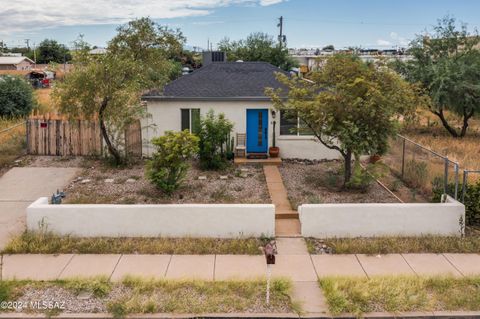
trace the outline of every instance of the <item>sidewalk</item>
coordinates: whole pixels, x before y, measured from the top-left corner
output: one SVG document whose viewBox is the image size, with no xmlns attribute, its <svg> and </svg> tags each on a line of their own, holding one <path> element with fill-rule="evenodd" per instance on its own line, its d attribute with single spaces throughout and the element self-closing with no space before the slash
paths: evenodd
<svg viewBox="0 0 480 319">
<path fill-rule="evenodd" d="M 26 254 L 24 255 L 2 255 L 1 272 L 1 280 L 17 279 L 50 280 L 73 277 L 107 276 L 113 280 L 117 280 L 128 274 L 139 276 L 173 279 L 192 279 L 213 280 L 248 279 L 263 277 L 267 274 L 264 256 L 234 255 L 80 255 L 74 254 L 44 255 Z M 370 277 L 382 275 L 416 275 L 420 276 L 443 275 L 461 276 L 480 275 L 480 254 L 393 254 L 377 256 L 357 255 L 327 255 L 279 254 L 276 258 L 276 264 L 272 268 L 272 277 L 286 277 L 295 282 L 312 282 L 327 276 L 349 276 Z"/>
<path fill-rule="evenodd" d="M 0 249 L 3 249 L 5 245 L 9 240 L 11 236 L 21 233 L 25 230 L 25 212 L 30 203 L 42 196 L 50 196 L 58 189 L 62 190 L 68 183 L 80 170 L 80 168 L 42 167 L 14 167 L 0 177 Z"/>
<path fill-rule="evenodd" d="M 81 277 L 105 276 L 116 282 L 128 275 L 150 278 L 161 278 L 170 280 L 187 279 L 195 279 L 211 281 L 256 279 L 265 277 L 267 270 L 264 256 L 236 255 L 85 255 L 75 254 L 43 255 L 27 254 L 23 255 L 1 255 L 1 280 L 23 279 L 38 280 L 51 280 Z M 318 285 L 318 278 L 329 276 L 354 276 L 366 278 L 382 275 L 411 275 L 426 276 L 443 275 L 459 277 L 470 275 L 480 275 L 480 254 L 393 254 L 377 256 L 357 255 L 309 255 L 302 245 L 304 240 L 295 238 L 281 238 L 278 242 L 279 253 L 276 257 L 276 264 L 272 266 L 272 278 L 289 278 L 293 283 L 292 299 L 302 304 L 303 311 L 310 316 L 324 316 L 329 313 L 323 294 Z"/>
</svg>

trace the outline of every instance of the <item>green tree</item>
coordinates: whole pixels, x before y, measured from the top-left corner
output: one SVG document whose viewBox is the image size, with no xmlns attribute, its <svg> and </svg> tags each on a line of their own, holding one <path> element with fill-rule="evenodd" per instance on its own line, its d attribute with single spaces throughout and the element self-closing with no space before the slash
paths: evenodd
<svg viewBox="0 0 480 319">
<path fill-rule="evenodd" d="M 289 71 L 292 67 L 297 66 L 297 63 L 289 56 L 287 48 L 281 47 L 278 43 L 274 41 L 273 37 L 265 33 L 257 32 L 249 35 L 245 40 L 233 41 L 227 38 L 222 39 L 218 44 L 218 49 L 227 53 L 227 59 L 231 61 L 241 60 L 246 61 L 261 61 L 270 63 L 287 71 Z"/>
<path fill-rule="evenodd" d="M 55 63 L 64 63 L 70 61 L 72 57 L 68 48 L 64 45 L 59 43 L 55 40 L 51 39 L 46 39 L 41 42 L 35 50 L 36 52 L 36 63 L 43 64 L 48 64 L 52 62 Z"/>
<path fill-rule="evenodd" d="M 97 116 L 100 123 L 101 132 L 109 153 L 117 163 L 121 163 L 126 157 L 120 152 L 124 129 L 135 120 L 146 115 L 140 102 L 141 94 L 147 89 L 160 86 L 166 82 L 175 62 L 169 60 L 169 46 L 159 46 L 159 39 L 165 35 L 160 27 L 148 19 L 143 18 L 129 22 L 124 26 L 119 27 L 117 36 L 112 39 L 107 48 L 107 53 L 102 55 L 92 55 L 88 53 L 89 47 L 81 38 L 75 44 L 74 64 L 75 68 L 65 76 L 65 80 L 57 84 L 54 90 L 53 96 L 61 111 L 71 117 L 84 117 L 91 118 Z"/>
<path fill-rule="evenodd" d="M 163 136 L 152 139 L 152 143 L 155 148 L 152 159 L 147 162 L 146 174 L 149 180 L 165 193 L 170 194 L 180 187 L 185 177 L 189 167 L 188 161 L 198 152 L 198 144 L 199 138 L 185 130 L 186 131 L 178 132 L 167 131 Z"/>
<path fill-rule="evenodd" d="M 213 110 L 210 110 L 205 117 L 202 117 L 200 121 L 200 131 L 198 135 L 200 139 L 199 146 L 200 150 L 199 151 L 200 163 L 203 168 L 208 169 L 219 169 L 224 168 L 227 161 L 225 152 L 226 144 L 230 142 L 229 137 L 233 127 L 233 123 L 227 119 L 223 113 L 215 115 Z"/>
<path fill-rule="evenodd" d="M 282 74 L 277 75 L 278 79 L 288 87 L 288 91 L 267 89 L 266 93 L 271 97 L 274 104 L 281 112 L 285 112 L 287 116 L 298 117 L 302 120 L 318 141 L 328 148 L 338 151 L 344 159 L 344 187 L 350 182 L 352 174 L 352 157 L 356 158 L 364 154 L 383 154 L 387 149 L 388 137 L 395 133 L 397 125 L 395 114 L 406 112 L 414 107 L 420 100 L 412 86 L 394 72 L 384 67 L 378 67 L 362 62 L 357 56 L 339 54 L 325 59 L 324 67 L 315 72 L 311 73 L 308 80 L 297 78 L 290 78 Z"/>
<path fill-rule="evenodd" d="M 335 49 L 334 45 L 330 45 L 332 44 L 328 45 L 322 48 L 322 50 L 327 51 L 334 51 Z"/>
<path fill-rule="evenodd" d="M 185 38 L 179 29 L 175 30 L 158 24 L 147 18 L 139 18 L 117 28 L 117 35 L 109 42 L 108 49 L 111 54 L 124 58 L 140 62 L 144 68 L 146 75 L 146 87 L 155 88 L 162 86 L 168 81 L 177 77 L 181 74 L 181 64 L 179 63 L 185 41 Z"/>
<path fill-rule="evenodd" d="M 396 62 L 394 65 L 397 71 L 404 75 L 409 81 L 421 83 L 432 99 L 429 108 L 432 113 L 438 116 L 446 130 L 454 137 L 465 137 L 469 121 L 476 113 L 480 112 L 480 51 L 479 47 L 480 39 L 477 33 L 469 33 L 466 26 L 462 25 L 460 29 L 456 26 L 455 19 L 447 16 L 440 20 L 434 30 L 433 37 L 420 35 L 412 42 L 409 51 L 413 56 L 413 60 L 405 62 Z M 463 118 L 462 128 L 458 131 L 445 117 L 445 109 L 452 112 Z"/>
<path fill-rule="evenodd" d="M 32 110 L 35 104 L 32 86 L 24 79 L 20 77 L 7 75 L 0 76 L 0 117 L 11 117 L 28 115 Z"/>
</svg>

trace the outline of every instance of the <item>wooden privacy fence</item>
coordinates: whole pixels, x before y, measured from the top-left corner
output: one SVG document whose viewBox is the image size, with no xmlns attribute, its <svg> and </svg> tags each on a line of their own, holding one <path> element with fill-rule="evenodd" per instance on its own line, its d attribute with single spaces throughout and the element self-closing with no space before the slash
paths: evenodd
<svg viewBox="0 0 480 319">
<path fill-rule="evenodd" d="M 74 120 L 69 120 L 62 116 L 50 115 L 32 116 L 26 121 L 27 143 L 27 153 L 34 155 L 75 156 L 90 156 L 101 155 L 103 152 L 103 141 L 98 120 L 86 120 L 82 119 Z M 128 128 L 125 133 L 125 151 L 131 156 L 142 156 L 142 147 L 141 128 L 140 121 L 137 121 Z"/>
</svg>

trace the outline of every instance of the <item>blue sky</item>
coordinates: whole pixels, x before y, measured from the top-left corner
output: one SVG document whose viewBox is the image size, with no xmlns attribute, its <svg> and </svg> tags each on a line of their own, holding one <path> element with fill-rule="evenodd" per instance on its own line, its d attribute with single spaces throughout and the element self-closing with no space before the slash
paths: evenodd
<svg viewBox="0 0 480 319">
<path fill-rule="evenodd" d="M 421 33 L 435 24 L 437 19 L 447 14 L 453 15 L 460 21 L 468 23 L 470 29 L 480 26 L 480 0 L 404 0 L 400 1 L 380 0 L 186 0 L 85 0 L 52 0 L 32 3 L 28 0 L 0 0 L 0 39 L 11 45 L 24 45 L 24 39 L 29 38 L 31 45 L 45 38 L 53 38 L 68 45 L 82 32 L 89 43 L 102 46 L 114 35 L 116 26 L 134 17 L 149 16 L 160 23 L 181 29 L 186 37 L 188 45 L 206 48 L 208 40 L 215 45 L 221 39 L 226 36 L 233 40 L 243 38 L 252 32 L 261 31 L 274 35 L 278 34 L 277 22 L 280 15 L 284 16 L 284 29 L 289 47 L 320 47 L 331 43 L 337 47 L 355 46 L 387 48 L 406 45 L 415 35 Z"/>
</svg>

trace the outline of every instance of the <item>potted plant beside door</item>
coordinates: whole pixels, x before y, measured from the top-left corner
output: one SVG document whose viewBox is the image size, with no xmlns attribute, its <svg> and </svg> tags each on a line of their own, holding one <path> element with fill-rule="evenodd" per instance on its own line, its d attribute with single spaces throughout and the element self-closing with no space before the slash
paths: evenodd
<svg viewBox="0 0 480 319">
<path fill-rule="evenodd" d="M 272 141 L 272 145 L 273 146 L 269 147 L 269 156 L 273 158 L 279 157 L 278 156 L 280 151 L 279 147 L 276 147 L 276 124 L 275 117 L 276 119 L 276 114 L 275 110 L 273 110 L 271 111 L 273 122 L 273 128 Z"/>
</svg>

